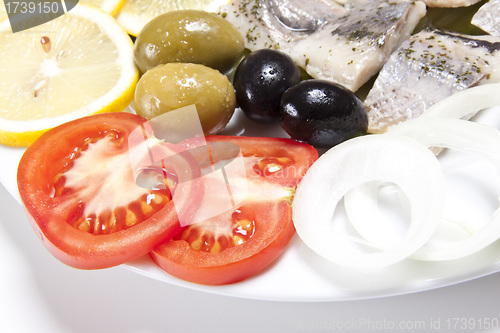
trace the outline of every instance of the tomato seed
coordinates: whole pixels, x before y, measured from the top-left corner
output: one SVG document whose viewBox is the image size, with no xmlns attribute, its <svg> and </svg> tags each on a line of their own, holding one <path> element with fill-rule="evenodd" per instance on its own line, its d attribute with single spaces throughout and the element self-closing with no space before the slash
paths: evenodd
<svg viewBox="0 0 500 333">
<path fill-rule="evenodd" d="M 163 197 L 160 195 L 153 195 L 152 200 L 153 203 L 157 205 L 160 205 L 163 201 Z M 164 197 L 167 199 L 167 203 L 169 201 L 168 198 Z"/>
<path fill-rule="evenodd" d="M 90 230 L 90 225 L 89 221 L 85 220 L 81 222 L 78 227 L 79 230 L 85 232 L 89 232 Z"/>
<path fill-rule="evenodd" d="M 233 244 L 236 246 L 243 244 L 245 241 L 246 240 L 242 237 L 238 235 L 234 235 L 233 238 Z"/>
<path fill-rule="evenodd" d="M 199 238 L 194 241 L 190 243 L 190 246 L 193 250 L 198 251 L 202 248 L 203 241 L 201 241 L 203 240 Z"/>
<path fill-rule="evenodd" d="M 218 253 L 230 248 L 241 245 L 247 241 L 255 233 L 255 222 L 253 219 L 253 214 L 249 214 L 242 208 L 234 211 L 232 215 L 232 226 L 227 225 L 212 225 L 194 224 L 186 227 L 172 239 L 177 240 L 182 240 L 187 242 L 192 250 L 198 251 L 202 251 L 210 253 Z"/>
<path fill-rule="evenodd" d="M 248 219 L 242 219 L 238 221 L 237 222 L 238 229 L 240 229 L 246 232 L 252 231 L 253 229 L 253 222 Z"/>
<path fill-rule="evenodd" d="M 131 211 L 127 209 L 126 214 L 126 220 L 125 222 L 127 226 L 132 226 L 137 223 L 137 216 Z"/>
<path fill-rule="evenodd" d="M 148 215 L 152 213 L 153 211 L 153 207 L 145 202 L 141 201 L 141 211 L 142 211 L 144 215 Z"/>
<path fill-rule="evenodd" d="M 221 244 L 217 241 L 216 241 L 210 250 L 210 253 L 220 253 L 222 250 Z"/>
</svg>

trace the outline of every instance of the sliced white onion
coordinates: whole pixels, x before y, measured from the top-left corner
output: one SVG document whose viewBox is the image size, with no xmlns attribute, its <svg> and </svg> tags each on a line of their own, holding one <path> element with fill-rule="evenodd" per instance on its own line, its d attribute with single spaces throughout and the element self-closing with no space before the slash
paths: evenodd
<svg viewBox="0 0 500 333">
<path fill-rule="evenodd" d="M 392 134 L 379 134 L 354 138 L 332 148 L 319 158 L 308 171 L 298 187 L 293 202 L 293 218 L 298 235 L 308 247 L 327 259 L 341 265 L 359 268 L 372 268 L 385 267 L 403 260 L 424 245 L 435 231 L 442 212 L 444 192 L 444 178 L 437 158 L 431 151 L 411 138 Z M 368 243 L 360 237 L 349 232 L 349 228 L 342 226 L 343 220 L 334 216 L 339 203 L 348 191 L 359 186 L 374 181 L 387 182 L 397 185 L 406 196 L 411 207 L 411 221 L 404 237 L 391 247 L 380 250 Z"/>
<path fill-rule="evenodd" d="M 386 249 L 391 247 L 400 242 L 407 228 L 407 224 L 402 221 L 405 216 L 392 216 L 387 213 L 396 206 L 400 208 L 400 210 L 409 212 L 409 207 L 407 199 L 397 186 L 393 184 L 374 182 L 370 182 L 354 188 L 347 192 L 344 198 L 344 204 L 347 216 L 355 229 L 364 239 L 378 249 Z M 381 195 L 388 197 L 393 205 L 386 209 L 383 208 L 379 201 Z"/>
<path fill-rule="evenodd" d="M 468 121 L 457 119 L 433 118 L 418 118 L 418 119 L 399 124 L 390 129 L 388 133 L 408 136 L 428 147 L 436 146 L 455 149 L 490 159 L 496 166 L 500 166 L 500 132 L 492 127 Z M 479 226 L 477 221 L 465 220 L 451 220 L 442 218 L 438 228 L 427 244 L 413 254 L 412 258 L 431 261 L 457 259 L 477 252 L 500 238 L 500 209 L 497 208 L 488 224 L 483 227 Z M 390 233 L 374 232 L 367 218 L 375 215 L 378 209 L 378 189 L 371 183 L 351 190 L 345 197 L 346 211 L 352 223 L 360 234 L 368 241 L 379 247 L 394 243 L 397 239 Z M 355 209 L 360 206 L 366 207 L 362 214 Z"/>
<path fill-rule="evenodd" d="M 435 146 L 456 149 L 489 159 L 498 167 L 500 167 L 500 131 L 494 128 L 485 125 L 458 119 L 428 118 L 394 127 L 390 132 L 410 136 L 428 147 Z M 470 228 L 475 225 L 475 221 L 455 221 L 443 220 L 441 230 L 445 228 L 451 232 L 452 227 L 464 230 L 469 230 L 471 236 L 455 241 L 447 240 L 447 235 L 437 233 L 428 244 L 414 254 L 413 258 L 424 260 L 450 260 L 460 258 L 477 252 L 500 238 L 500 209 L 497 207 L 489 223 L 482 228 Z"/>
<path fill-rule="evenodd" d="M 423 113 L 419 118 L 440 117 L 462 119 L 471 119 L 475 114 L 484 109 L 500 105 L 500 83 L 491 83 L 488 84 L 477 86 L 460 91 L 435 104 Z"/>
</svg>

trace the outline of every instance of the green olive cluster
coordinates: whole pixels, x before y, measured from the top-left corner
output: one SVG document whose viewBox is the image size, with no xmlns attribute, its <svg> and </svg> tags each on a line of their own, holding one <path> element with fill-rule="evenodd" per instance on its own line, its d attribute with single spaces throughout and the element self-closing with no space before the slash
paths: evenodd
<svg viewBox="0 0 500 333">
<path fill-rule="evenodd" d="M 235 110 L 236 102 L 234 89 L 226 74 L 235 66 L 242 57 L 245 49 L 243 37 L 233 25 L 218 15 L 198 10 L 179 10 L 160 15 L 146 25 L 135 40 L 134 54 L 135 62 L 142 75 L 138 83 L 135 94 L 135 107 L 137 114 L 149 119 L 178 108 L 192 104 L 196 105 L 202 126 L 206 135 L 216 134 L 225 128 Z"/>
</svg>

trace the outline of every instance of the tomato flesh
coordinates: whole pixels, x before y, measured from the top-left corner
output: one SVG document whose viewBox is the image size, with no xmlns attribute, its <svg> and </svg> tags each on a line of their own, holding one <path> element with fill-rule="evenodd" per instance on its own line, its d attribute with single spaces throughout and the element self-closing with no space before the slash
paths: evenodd
<svg viewBox="0 0 500 333">
<path fill-rule="evenodd" d="M 170 240 L 163 243 L 150 254 L 155 263 L 169 274 L 191 282 L 210 285 L 217 285 L 237 282 L 259 273 L 275 261 L 283 251 L 295 232 L 292 220 L 291 204 L 295 188 L 309 167 L 318 157 L 317 151 L 311 146 L 287 139 L 213 136 L 205 138 L 209 144 L 226 141 L 237 144 L 241 149 L 246 171 L 246 180 L 249 189 L 244 199 L 232 210 L 224 212 L 209 219 L 187 226 Z M 205 189 L 205 195 L 203 199 L 214 205 L 221 200 L 217 195 Z"/>
<path fill-rule="evenodd" d="M 164 186 L 151 189 L 137 185 L 131 159 L 132 153 L 142 158 L 140 146 L 130 146 L 129 135 L 135 130 L 142 128 L 145 134 L 153 135 L 144 128 L 145 119 L 132 114 L 122 113 L 110 113 L 82 118 L 62 125 L 47 132 L 28 148 L 21 159 L 18 169 L 18 184 L 20 195 L 33 226 L 46 246 L 56 258 L 73 267 L 85 269 L 103 268 L 118 265 L 147 253 L 162 241 L 171 237 L 179 230 L 179 214 L 193 214 L 202 195 L 202 188 L 198 182 L 199 170 L 194 159 L 172 145 L 158 144 L 152 149 L 173 152 L 178 156 L 174 164 L 155 166 L 164 170 L 163 174 L 174 174 L 177 178 L 167 177 L 162 180 Z M 181 183 L 181 178 L 195 181 Z M 173 196 L 176 200 L 174 208 Z"/>
<path fill-rule="evenodd" d="M 219 231 L 215 233 L 211 227 L 207 224 L 194 224 L 187 227 L 181 232 L 174 236 L 173 240 L 182 240 L 187 242 L 192 250 L 199 251 L 203 251 L 211 253 L 218 253 L 232 247 L 240 245 L 246 241 L 254 234 L 255 228 L 255 214 L 244 207 L 240 207 L 234 211 L 230 218 L 230 225 L 224 232 Z M 220 229 L 220 223 L 217 228 Z"/>
<path fill-rule="evenodd" d="M 161 245 L 150 254 L 154 261 L 164 270 L 168 273 L 184 280 L 200 284 L 217 285 L 234 283 L 248 278 L 262 271 L 272 263 L 280 256 L 294 234 L 295 230 L 291 218 L 291 207 L 285 200 L 273 203 L 260 203 L 249 206 L 256 214 L 256 227 L 253 235 L 239 244 L 230 246 L 219 252 L 211 252 L 200 250 L 194 250 L 189 242 L 181 240 L 172 240 Z"/>
<path fill-rule="evenodd" d="M 114 153 L 116 147 L 122 144 L 120 138 L 116 143 L 116 136 L 109 134 L 102 138 L 93 138 L 91 142 L 80 148 L 75 148 L 75 156 L 64 170 L 56 175 L 54 181 L 54 198 L 75 198 L 68 201 L 66 221 L 75 228 L 95 235 L 102 234 L 108 234 L 129 228 L 147 219 L 165 206 L 171 199 L 171 192 L 169 187 L 159 190 L 152 190 L 137 186 L 132 174 L 124 166 L 130 157 L 128 150 Z"/>
<path fill-rule="evenodd" d="M 189 281 L 211 285 L 231 283 L 245 279 L 263 270 L 279 257 L 295 232 L 292 220 L 291 205 L 295 188 L 307 170 L 318 157 L 317 151 L 311 146 L 287 139 L 214 136 L 205 138 L 211 149 L 210 158 L 196 156 L 196 149 L 188 153 L 190 146 L 186 143 L 153 145 L 148 155 L 129 139 L 136 129 L 140 128 L 145 139 L 153 136 L 144 118 L 123 112 L 86 117 L 65 124 L 48 131 L 29 147 L 21 159 L 18 169 L 18 185 L 21 198 L 33 227 L 44 244 L 55 257 L 73 267 L 85 269 L 105 268 L 121 264 L 148 253 L 159 266 L 170 274 Z M 181 226 L 180 221 L 196 220 L 203 204 L 218 207 L 221 201 L 218 191 L 207 191 L 209 183 L 221 181 L 211 177 L 215 162 L 227 165 L 226 160 L 234 157 L 234 146 L 244 161 L 244 177 L 235 182 L 246 186 L 245 196 L 235 201 L 235 207 L 195 223 Z M 147 156 L 158 155 L 170 157 L 150 164 Z M 231 143 L 220 149 L 213 148 L 221 143 Z M 139 163 L 129 160 L 132 155 Z"/>
</svg>

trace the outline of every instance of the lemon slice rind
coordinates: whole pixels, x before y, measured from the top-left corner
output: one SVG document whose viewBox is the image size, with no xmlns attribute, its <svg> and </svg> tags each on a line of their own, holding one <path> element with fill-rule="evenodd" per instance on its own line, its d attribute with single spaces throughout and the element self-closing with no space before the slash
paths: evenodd
<svg viewBox="0 0 500 333">
<path fill-rule="evenodd" d="M 80 0 L 81 2 L 86 4 L 93 5 L 100 8 L 107 13 L 115 17 L 119 12 L 123 5 L 125 1 L 126 0 Z"/>
<path fill-rule="evenodd" d="M 35 119 L 10 119 L 0 114 L 0 143 L 11 146 L 26 146 L 30 144 L 46 130 L 74 119 L 97 113 L 108 112 L 121 112 L 132 102 L 136 84 L 140 75 L 133 61 L 133 42 L 125 31 L 111 15 L 93 6 L 79 3 L 76 7 L 59 18 L 17 34 L 44 34 L 48 28 L 57 28 L 58 20 L 64 17 L 67 21 L 69 15 L 79 20 L 88 20 L 89 24 L 96 24 L 114 46 L 116 55 L 110 57 L 119 70 L 116 81 L 110 89 L 88 103 L 63 114 Z M 3 20 L 0 24 L 0 41 L 3 35 L 11 34 L 9 20 Z M 73 37 L 77 43 L 80 37 L 79 32 L 75 31 Z M 85 66 L 72 71 L 85 71 Z M 3 111 L 4 115 L 12 111 L 7 109 Z M 17 57 L 22 58 L 22 52 Z M 95 77 L 97 83 L 100 77 Z M 75 64 L 76 68 L 81 64 Z M 19 110 L 11 110 L 16 113 Z M 89 50 L 90 53 L 96 50 Z M 9 95 L 8 91 L 4 94 Z"/>
<path fill-rule="evenodd" d="M 178 0 L 174 1 L 164 0 L 125 0 L 123 5 L 117 16 L 117 20 L 127 31 L 131 36 L 137 36 L 146 24 L 155 17 L 170 11 L 189 9 L 197 9 L 209 12 L 217 12 L 220 7 L 229 3 L 232 0 Z"/>
</svg>

